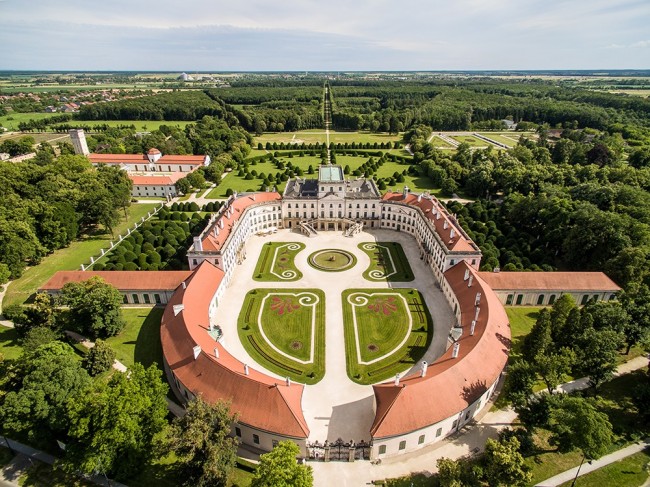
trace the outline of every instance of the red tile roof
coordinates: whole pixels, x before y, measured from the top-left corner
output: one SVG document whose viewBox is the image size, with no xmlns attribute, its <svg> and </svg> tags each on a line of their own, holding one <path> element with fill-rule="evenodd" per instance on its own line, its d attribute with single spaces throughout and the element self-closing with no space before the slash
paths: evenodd
<svg viewBox="0 0 650 487">
<path fill-rule="evenodd" d="M 87 280 L 94 276 L 99 276 L 108 283 L 120 290 L 167 290 L 172 291 L 178 287 L 182 281 L 186 279 L 191 275 L 192 271 L 59 271 L 39 289 L 45 291 L 51 291 L 60 290 L 67 282 L 79 282 Z"/>
<path fill-rule="evenodd" d="M 497 296 L 464 260 L 445 272 L 445 276 L 460 304 L 463 333 L 459 340 L 460 346 L 458 358 L 451 358 L 453 347 L 427 368 L 427 375 L 421 378 L 419 371 L 401 380 L 397 387 L 393 382 L 373 386 L 377 405 L 375 419 L 371 428 L 372 438 L 384 438 L 403 434 L 421 429 L 457 414 L 478 399 L 499 377 L 507 361 L 511 335 L 507 315 Z M 480 310 L 474 335 L 470 335 L 470 327 L 475 315 L 475 300 L 477 292 L 481 292 Z M 472 287 L 463 279 L 466 270 L 474 276 Z"/>
<path fill-rule="evenodd" d="M 102 154 L 92 153 L 87 156 L 91 162 L 95 164 L 99 163 L 110 164 L 125 164 L 148 163 L 149 161 L 146 155 L 140 154 Z M 202 155 L 164 155 L 156 161 L 156 164 L 177 164 L 186 165 L 194 164 L 201 165 L 204 163 L 206 156 Z"/>
<path fill-rule="evenodd" d="M 162 319 L 161 338 L 164 357 L 172 372 L 183 385 L 195 394 L 201 393 L 207 401 L 227 400 L 231 402 L 231 410 L 239 415 L 238 422 L 249 425 L 255 428 L 297 438 L 306 438 L 310 433 L 302 412 L 301 402 L 304 385 L 292 383 L 289 387 L 284 381 L 275 379 L 249 367 L 249 375 L 244 375 L 244 364 L 235 358 L 208 334 L 209 308 L 212 299 L 225 274 L 208 262 L 203 262 L 188 280 L 186 289 L 179 288 L 167 306 Z M 173 306 L 183 303 L 184 309 L 175 317 Z M 202 352 L 194 360 L 193 349 L 195 345 L 201 346 Z M 216 347 L 219 351 L 219 360 L 213 355 Z M 234 326 L 228 330 L 236 333 Z"/>
<path fill-rule="evenodd" d="M 174 185 L 176 182 L 184 177 L 189 173 L 186 172 L 176 172 L 171 174 L 163 175 L 136 175 L 130 174 L 129 177 L 133 183 L 133 185 L 147 185 L 152 186 L 156 185 L 163 186 L 167 185 L 170 186 Z"/>
<path fill-rule="evenodd" d="M 479 272 L 479 276 L 494 290 L 566 291 L 589 291 L 618 292 L 621 288 L 602 272 Z"/>
<path fill-rule="evenodd" d="M 430 197 L 408 193 L 405 198 L 403 193 L 388 192 L 381 198 L 385 201 L 395 202 L 417 207 L 421 209 L 425 215 L 434 226 L 438 234 L 449 251 L 468 252 L 478 251 L 472 244 L 470 240 L 466 239 L 460 227 L 448 213 L 446 209 L 433 197 Z M 452 238 L 451 233 L 452 229 L 456 235 Z M 436 218 L 436 212 L 439 212 L 440 217 Z M 447 229 L 444 228 L 445 222 L 447 223 Z"/>
<path fill-rule="evenodd" d="M 247 195 L 236 198 L 230 205 L 232 209 L 232 214 L 228 217 L 228 212 L 224 211 L 221 216 L 212 223 L 208 231 L 203 235 L 202 245 L 204 251 L 213 251 L 220 250 L 228 237 L 232 228 L 243 212 L 249 206 L 260 203 L 281 200 L 281 195 L 276 192 L 259 192 L 252 195 Z M 219 235 L 214 234 L 213 229 L 218 225 L 220 221 L 223 221 L 223 228 L 219 227 Z"/>
</svg>

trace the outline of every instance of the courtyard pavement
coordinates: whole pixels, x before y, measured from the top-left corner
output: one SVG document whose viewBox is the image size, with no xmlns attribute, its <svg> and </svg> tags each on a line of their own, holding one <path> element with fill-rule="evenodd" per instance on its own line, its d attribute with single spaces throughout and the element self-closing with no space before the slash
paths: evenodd
<svg viewBox="0 0 650 487">
<path fill-rule="evenodd" d="M 434 324 L 434 338 L 423 359 L 431 363 L 445 351 L 448 333 L 455 320 L 451 309 L 438 287 L 431 271 L 420 262 L 418 246 L 410 235 L 390 230 L 368 230 L 351 237 L 344 237 L 341 231 L 320 231 L 316 237 L 308 237 L 296 231 L 280 230 L 275 234 L 265 237 L 255 236 L 246 242 L 246 258 L 235 272 L 233 279 L 220 304 L 216 322 L 224 331 L 223 346 L 238 359 L 273 376 L 278 377 L 253 360 L 240 343 L 237 331 L 237 320 L 244 297 L 248 291 L 257 288 L 283 289 L 292 288 L 301 289 L 316 288 L 324 291 L 326 303 L 326 370 L 324 378 L 317 384 L 306 387 L 302 403 L 304 415 L 310 429 L 310 441 L 334 441 L 338 438 L 357 441 L 370 439 L 369 430 L 374 417 L 374 401 L 372 387 L 356 384 L 347 377 L 346 367 L 342 301 L 342 291 L 352 288 L 416 288 L 421 292 L 430 311 Z M 373 241 L 393 241 L 401 244 L 410 263 L 415 277 L 414 281 L 401 283 L 372 282 L 364 279 L 362 274 L 370 264 L 368 256 L 356 246 L 360 243 Z M 301 280 L 289 282 L 254 282 L 252 277 L 263 245 L 269 241 L 280 242 L 303 242 L 307 247 L 296 256 L 296 267 L 304 274 Z M 322 272 L 311 267 L 307 262 L 308 256 L 315 251 L 330 248 L 340 248 L 354 254 L 358 260 L 355 267 L 341 272 Z M 414 368 L 419 370 L 419 363 Z"/>
</svg>

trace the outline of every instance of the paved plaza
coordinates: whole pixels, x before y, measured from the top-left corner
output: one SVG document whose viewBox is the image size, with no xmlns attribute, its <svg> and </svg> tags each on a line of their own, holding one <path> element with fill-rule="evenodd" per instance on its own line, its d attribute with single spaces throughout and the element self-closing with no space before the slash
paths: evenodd
<svg viewBox="0 0 650 487">
<path fill-rule="evenodd" d="M 326 370 L 324 379 L 317 384 L 306 387 L 302 403 L 304 414 L 310 430 L 309 441 L 334 441 L 340 437 L 347 441 L 370 440 L 369 430 L 374 417 L 372 386 L 355 384 L 347 376 L 346 365 L 342 302 L 341 294 L 344 290 L 354 288 L 417 288 L 422 294 L 431 314 L 434 326 L 433 340 L 423 359 L 431 363 L 445 351 L 448 333 L 455 320 L 452 311 L 438 287 L 432 271 L 420 261 L 418 248 L 414 239 L 406 234 L 389 230 L 369 230 L 351 237 L 344 237 L 342 232 L 322 231 L 315 237 L 308 237 L 296 231 L 280 230 L 275 234 L 263 237 L 255 236 L 246 242 L 246 259 L 236 270 L 232 281 L 221 301 L 216 321 L 224 331 L 223 346 L 238 359 L 273 376 L 277 376 L 256 362 L 245 350 L 238 338 L 237 321 L 245 295 L 251 290 L 257 288 L 281 289 L 286 288 L 316 288 L 324 291 L 326 304 Z M 414 272 L 415 279 L 410 282 L 373 282 L 363 279 L 362 274 L 370 264 L 369 257 L 357 247 L 360 242 L 393 241 L 401 244 Z M 307 247 L 297 255 L 295 262 L 297 267 L 303 274 L 302 280 L 290 282 L 254 282 L 252 277 L 263 245 L 269 241 L 282 242 L 303 242 Z M 338 272 L 325 272 L 314 269 L 307 262 L 308 256 L 315 250 L 339 248 L 352 253 L 357 257 L 357 265 L 349 270 Z"/>
</svg>

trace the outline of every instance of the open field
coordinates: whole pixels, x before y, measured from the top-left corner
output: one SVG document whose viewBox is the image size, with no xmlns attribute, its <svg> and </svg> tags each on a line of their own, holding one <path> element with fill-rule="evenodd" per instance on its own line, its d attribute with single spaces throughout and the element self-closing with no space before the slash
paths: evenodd
<svg viewBox="0 0 650 487">
<path fill-rule="evenodd" d="M 650 89 L 637 89 L 639 90 L 634 89 L 630 90 L 620 89 L 621 90 L 617 89 L 613 90 L 608 90 L 609 93 L 619 93 L 623 94 L 643 97 L 645 98 L 650 97 Z"/>
<path fill-rule="evenodd" d="M 109 247 L 111 238 L 110 234 L 97 233 L 72 242 L 69 247 L 60 249 L 45 257 L 38 265 L 28 268 L 20 278 L 12 282 L 9 286 L 3 302 L 4 307 L 14 304 L 24 303 L 37 289 L 54 275 L 58 270 L 78 270 L 82 264 L 89 262 L 90 257 L 99 253 L 101 248 Z M 125 232 L 128 227 L 132 226 L 156 206 L 155 204 L 133 204 L 128 210 L 128 219 L 120 222 L 115 229 L 115 235 Z"/>
<path fill-rule="evenodd" d="M 70 142 L 70 138 L 68 134 L 54 133 L 47 132 L 39 133 L 31 133 L 13 132 L 0 135 L 0 144 L 6 140 L 18 140 L 22 138 L 27 136 L 32 137 L 37 144 L 44 142 L 48 142 L 53 145 L 55 145 L 60 142 Z"/>
<path fill-rule="evenodd" d="M 324 130 L 320 129 L 310 130 L 292 132 L 282 132 L 266 133 L 260 136 L 254 138 L 254 146 L 261 142 L 263 144 L 277 142 L 289 143 L 293 141 L 297 143 L 326 143 L 326 134 Z M 402 134 L 373 133 L 369 132 L 348 132 L 330 131 L 330 135 L 329 139 L 330 143 L 349 143 L 353 142 L 360 143 L 376 143 L 401 141 Z"/>
<path fill-rule="evenodd" d="M 370 384 L 382 381 L 408 369 L 420 359 L 427 349 L 433 336 L 433 329 L 431 317 L 422 297 L 416 289 L 350 289 L 342 293 L 346 352 L 347 371 L 350 379 L 360 384 Z"/>
<path fill-rule="evenodd" d="M 575 484 L 576 487 L 592 487 L 605 486 L 628 487 L 637 487 L 642 485 L 648 478 L 648 466 L 650 463 L 650 451 L 646 450 L 635 454 L 585 475 L 578 478 Z M 562 484 L 562 487 L 571 487 L 572 481 Z"/>
<path fill-rule="evenodd" d="M 18 334 L 14 328 L 10 328 L 0 325 L 0 354 L 7 360 L 13 360 L 19 358 L 22 352 L 22 346 L 18 342 Z"/>
<path fill-rule="evenodd" d="M 160 336 L 160 325 L 164 308 L 160 307 L 150 308 L 122 308 L 122 312 L 127 324 L 120 334 L 105 340 L 116 352 L 116 359 L 129 367 L 136 362 L 143 364 L 145 368 L 154 364 L 163 371 L 162 350 Z"/>
<path fill-rule="evenodd" d="M 40 120 L 50 118 L 61 114 L 56 113 L 34 112 L 28 112 L 24 113 L 16 112 L 10 112 L 5 115 L 0 117 L 0 125 L 1 125 L 9 130 L 18 130 L 18 124 L 21 122 L 26 122 L 30 120 Z"/>
<path fill-rule="evenodd" d="M 296 255 L 305 248 L 304 244 L 296 242 L 269 242 L 264 245 L 260 254 L 253 279 L 257 281 L 268 282 L 273 282 L 294 281 L 302 278 L 302 274 L 296 267 L 294 261 Z"/>
<path fill-rule="evenodd" d="M 320 289 L 284 289 L 280 292 L 272 289 L 257 289 L 249 292 L 245 297 L 238 320 L 238 330 L 240 341 L 248 353 L 259 363 L 269 370 L 281 376 L 288 376 L 294 381 L 306 384 L 315 384 L 323 378 L 325 371 L 325 295 Z"/>
<path fill-rule="evenodd" d="M 357 246 L 368 255 L 370 259 L 370 266 L 363 272 L 363 277 L 370 281 L 406 282 L 414 280 L 414 275 L 401 245 L 394 242 L 365 242 Z"/>
</svg>

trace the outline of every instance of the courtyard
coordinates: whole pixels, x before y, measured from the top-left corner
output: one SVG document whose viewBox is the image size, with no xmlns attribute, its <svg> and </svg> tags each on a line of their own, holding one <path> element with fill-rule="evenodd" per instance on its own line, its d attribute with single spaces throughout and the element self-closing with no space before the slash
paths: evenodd
<svg viewBox="0 0 650 487">
<path fill-rule="evenodd" d="M 220 304 L 215 323 L 223 329 L 223 345 L 235 357 L 250 366 L 281 379 L 289 378 L 307 385 L 302 402 L 304 414 L 310 429 L 309 441 L 334 441 L 339 438 L 369 441 L 370 426 L 374 417 L 372 384 L 419 369 L 422 359 L 430 363 L 445 352 L 448 333 L 455 319 L 429 268 L 421 264 L 417 244 L 409 235 L 389 230 L 364 231 L 352 237 L 344 237 L 342 232 L 326 231 L 310 238 L 296 231 L 281 230 L 266 236 L 254 236 L 246 242 L 246 258 L 236 270 Z M 379 267 L 388 272 L 369 279 L 368 271 Z M 273 272 L 282 257 L 282 270 L 292 270 L 284 279 L 281 272 Z M 320 268 L 309 261 L 314 255 L 322 255 Z M 368 245 L 380 243 L 392 249 L 387 252 Z M 385 276 L 396 270 L 400 275 Z"/>
</svg>

